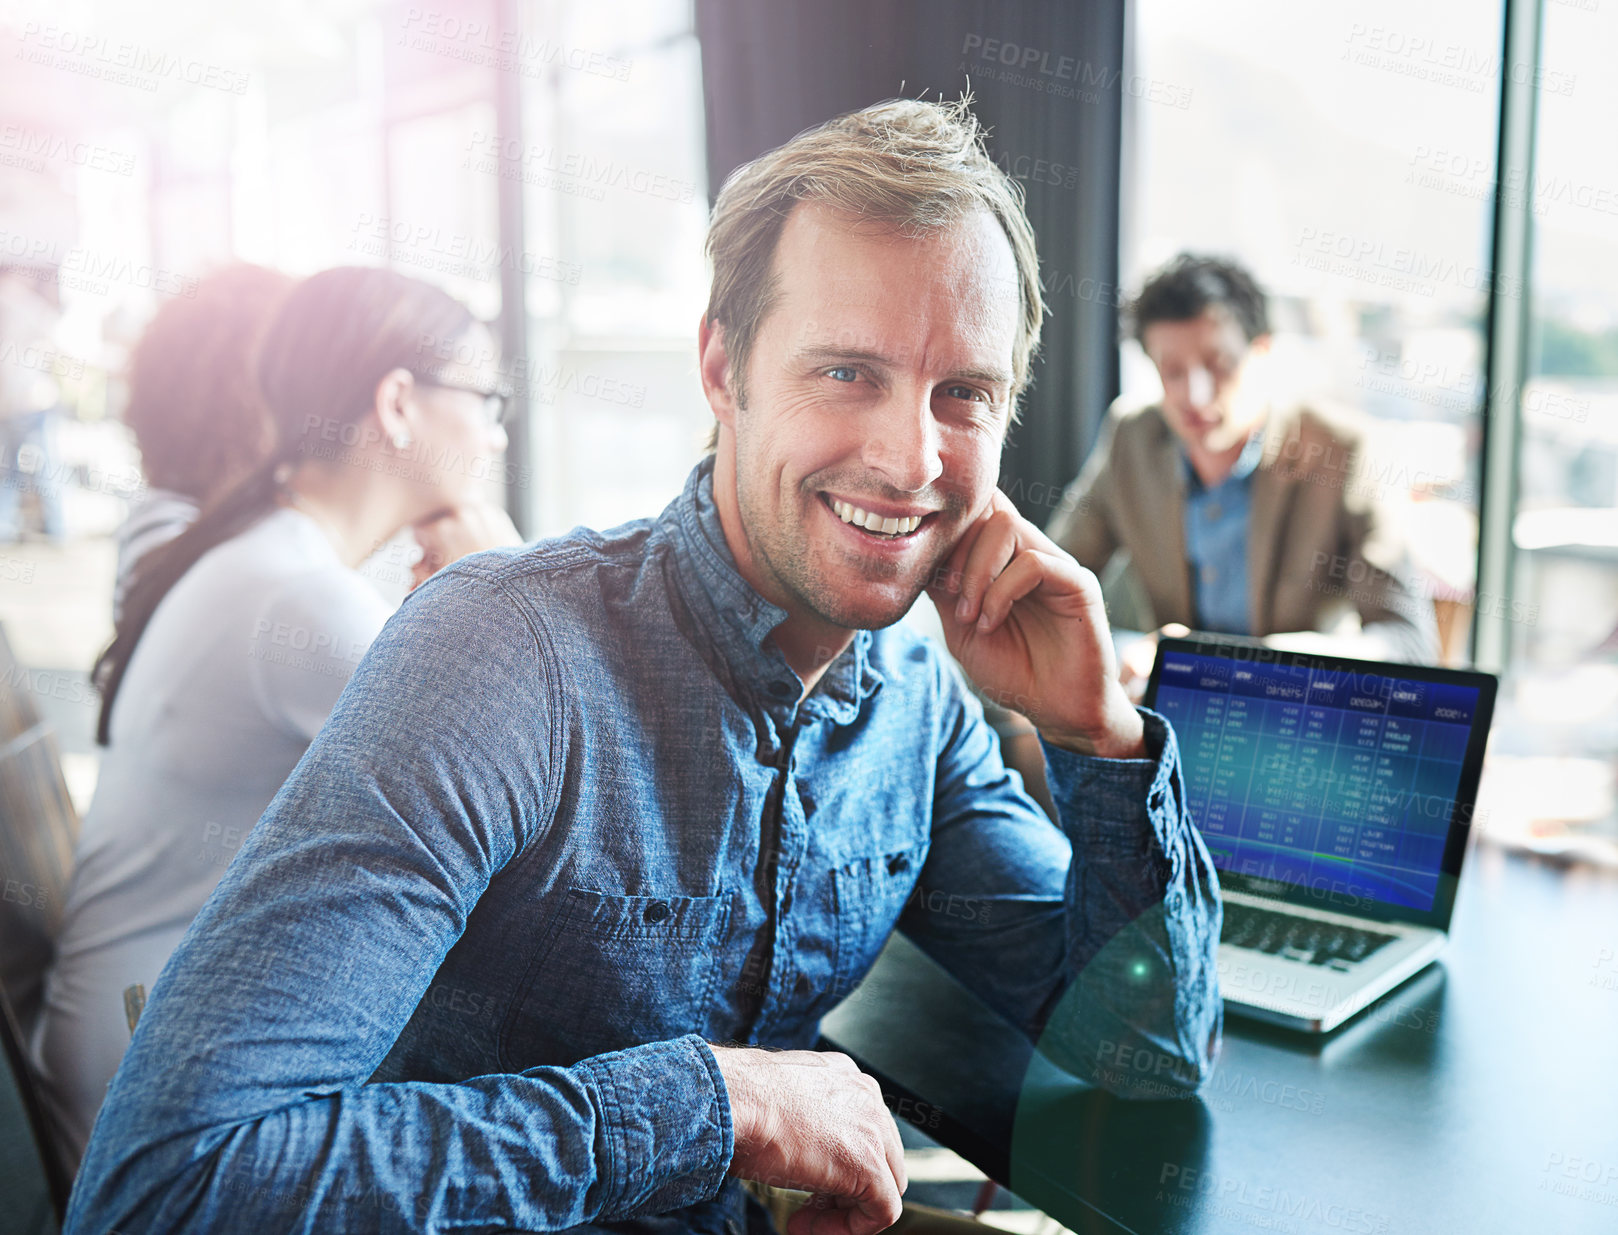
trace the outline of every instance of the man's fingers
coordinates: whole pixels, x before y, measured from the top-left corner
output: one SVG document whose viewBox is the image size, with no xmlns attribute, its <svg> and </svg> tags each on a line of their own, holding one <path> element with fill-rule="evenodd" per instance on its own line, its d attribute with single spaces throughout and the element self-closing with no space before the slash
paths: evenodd
<svg viewBox="0 0 1618 1235">
<path fill-rule="evenodd" d="M 968 623 L 975 621 L 981 612 L 981 602 L 988 589 L 1016 554 L 1018 542 L 1017 531 L 1012 517 L 1001 512 L 996 514 L 984 525 L 972 546 L 962 568 L 960 598 L 953 614 L 959 622 Z"/>
<path fill-rule="evenodd" d="M 879 1167 L 873 1171 L 873 1188 L 862 1196 L 853 1198 L 853 1207 L 843 1211 L 849 1218 L 848 1228 L 858 1235 L 872 1235 L 887 1228 L 897 1221 L 902 1212 L 900 1189 L 890 1171 Z"/>
<path fill-rule="evenodd" d="M 932 587 L 935 603 L 958 622 L 969 623 L 978 621 L 984 596 L 995 580 L 1019 552 L 1030 550 L 1051 557 L 1066 557 L 1064 553 L 1036 527 L 1021 516 L 1012 501 L 996 489 L 984 514 L 965 532 L 945 563 L 936 572 Z"/>
<path fill-rule="evenodd" d="M 964 567 L 973 546 L 985 526 L 984 519 L 975 522 L 966 529 L 944 562 L 935 569 L 932 586 L 938 594 L 934 598 L 939 610 L 953 613 L 960 590 Z"/>
<path fill-rule="evenodd" d="M 1148 674 L 1155 660 L 1158 638 L 1155 633 L 1143 636 L 1128 647 L 1123 658 L 1126 669 L 1135 675 L 1144 676 Z"/>
<path fill-rule="evenodd" d="M 903 1211 L 896 1193 L 888 1200 L 874 1199 L 864 1200 L 818 1192 L 809 1198 L 787 1221 L 787 1235 L 875 1235 L 893 1225 Z"/>
<path fill-rule="evenodd" d="M 788 1219 L 786 1235 L 872 1235 L 886 1227 L 873 1225 L 874 1219 L 844 1199 L 817 1193 Z"/>
<path fill-rule="evenodd" d="M 904 1157 L 904 1148 L 897 1127 L 889 1117 L 884 1144 L 888 1163 L 898 1194 L 902 1195 L 907 1190 L 908 1180 Z"/>
<path fill-rule="evenodd" d="M 1040 554 L 1030 549 L 1017 555 L 997 576 L 982 598 L 978 628 L 979 633 L 988 634 L 999 627 L 1017 601 L 1037 589 L 1046 576 L 1047 564 Z"/>
</svg>

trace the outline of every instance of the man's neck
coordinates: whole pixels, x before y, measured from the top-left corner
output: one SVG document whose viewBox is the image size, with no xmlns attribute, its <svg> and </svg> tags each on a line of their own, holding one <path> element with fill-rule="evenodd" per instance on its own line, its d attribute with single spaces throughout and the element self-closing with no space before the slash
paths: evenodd
<svg viewBox="0 0 1618 1235">
<path fill-rule="evenodd" d="M 1195 446 L 1187 446 L 1187 456 L 1197 477 L 1205 488 L 1215 488 L 1229 478 L 1251 435 L 1251 433 L 1226 450 L 1217 452 L 1205 451 Z"/>
<path fill-rule="evenodd" d="M 740 575 L 756 593 L 789 614 L 769 635 L 803 685 L 803 698 L 812 692 L 828 666 L 852 643 L 854 631 L 832 625 L 813 615 L 800 613 L 753 558 L 752 550 L 743 530 L 732 459 L 721 451 L 715 459 L 712 491 L 726 543 Z"/>
<path fill-rule="evenodd" d="M 1229 479 L 1242 456 L 1257 435 L 1262 433 L 1268 418 L 1267 406 L 1260 403 L 1249 416 L 1246 430 L 1233 445 L 1219 451 L 1209 451 L 1190 444 L 1185 445 L 1186 454 L 1199 480 L 1206 489 L 1216 487 Z"/>
<path fill-rule="evenodd" d="M 818 629 L 806 629 L 798 619 L 789 616 L 769 636 L 803 684 L 803 698 L 813 691 L 828 667 L 852 642 L 854 632 L 817 623 Z"/>
</svg>

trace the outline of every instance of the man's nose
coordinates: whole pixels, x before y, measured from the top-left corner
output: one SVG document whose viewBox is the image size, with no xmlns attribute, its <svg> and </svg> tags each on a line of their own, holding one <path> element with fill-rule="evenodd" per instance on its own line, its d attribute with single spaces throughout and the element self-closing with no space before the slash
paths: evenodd
<svg viewBox="0 0 1618 1235">
<path fill-rule="evenodd" d="M 1190 370 L 1187 377 L 1187 400 L 1192 407 L 1200 409 L 1208 406 L 1214 399 L 1214 381 L 1211 373 L 1206 368 L 1196 367 Z"/>
<path fill-rule="evenodd" d="M 918 492 L 934 482 L 943 473 L 938 427 L 931 408 L 930 390 L 910 392 L 896 391 L 883 404 L 879 415 L 873 419 L 863 452 L 863 461 L 869 468 L 883 476 L 893 488 L 907 492 Z"/>
</svg>

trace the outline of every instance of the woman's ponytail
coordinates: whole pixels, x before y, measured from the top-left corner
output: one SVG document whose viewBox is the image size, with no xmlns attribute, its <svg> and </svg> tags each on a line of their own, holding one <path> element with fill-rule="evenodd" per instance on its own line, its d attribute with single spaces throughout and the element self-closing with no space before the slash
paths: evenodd
<svg viewBox="0 0 1618 1235">
<path fill-rule="evenodd" d="M 95 740 L 104 747 L 109 741 L 111 711 L 132 654 L 159 604 L 178 581 L 209 550 L 243 532 L 275 508 L 282 478 L 289 465 L 284 457 L 277 453 L 259 463 L 201 514 L 193 524 L 173 540 L 150 551 L 137 565 L 115 629 L 114 639 L 98 659 L 90 675 L 102 698 Z"/>
</svg>

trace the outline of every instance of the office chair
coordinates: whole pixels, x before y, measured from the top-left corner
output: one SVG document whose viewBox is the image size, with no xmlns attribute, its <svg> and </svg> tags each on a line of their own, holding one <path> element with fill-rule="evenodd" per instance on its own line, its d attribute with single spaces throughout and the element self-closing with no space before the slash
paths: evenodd
<svg viewBox="0 0 1618 1235">
<path fill-rule="evenodd" d="M 25 1046 L 42 1004 L 45 973 L 50 962 L 63 911 L 78 832 L 78 818 L 66 786 L 53 729 L 40 718 L 32 698 L 18 685 L 26 681 L 0 628 L 0 1011 L 11 1090 L 26 1112 L 35 1143 L 29 1152 L 35 1155 L 59 1219 L 71 1177 L 55 1148 L 51 1123 Z M 19 1208 L 5 1208 L 2 1227 L 28 1213 L 26 1202 L 0 1187 L 0 1206 L 16 1198 Z M 4 1121 L 7 1161 L 19 1152 L 10 1133 L 23 1122 L 14 1118 Z M 6 1169 L 2 1178 L 27 1180 L 31 1172 Z"/>
<path fill-rule="evenodd" d="M 30 1029 L 40 1008 L 44 973 L 50 961 L 70 877 L 79 822 L 64 780 L 55 735 L 48 724 L 35 718 L 31 724 L 15 733 L 0 732 L 0 942 L 0 986 L 24 1032 Z M 9 655 L 0 633 L 0 718 L 13 726 L 28 720 L 32 702 L 11 686 L 16 679 L 3 662 Z"/>
</svg>

